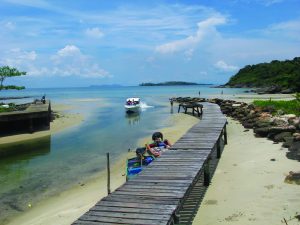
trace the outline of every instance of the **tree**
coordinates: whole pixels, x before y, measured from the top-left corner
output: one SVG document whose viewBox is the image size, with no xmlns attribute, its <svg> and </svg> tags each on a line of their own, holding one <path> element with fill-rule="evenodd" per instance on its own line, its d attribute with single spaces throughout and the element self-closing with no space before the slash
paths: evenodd
<svg viewBox="0 0 300 225">
<path fill-rule="evenodd" d="M 25 87 L 19 87 L 12 85 L 6 87 L 4 86 L 3 85 L 4 80 L 8 77 L 12 77 L 17 76 L 26 75 L 26 72 L 19 71 L 15 68 L 12 68 L 8 66 L 2 66 L 4 67 L 0 67 L 0 92 L 3 89 L 22 89 Z"/>
</svg>

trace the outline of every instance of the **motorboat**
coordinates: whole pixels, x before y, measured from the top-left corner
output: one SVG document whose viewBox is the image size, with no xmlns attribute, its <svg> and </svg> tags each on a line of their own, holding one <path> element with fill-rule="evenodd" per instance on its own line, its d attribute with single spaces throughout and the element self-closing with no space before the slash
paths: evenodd
<svg viewBox="0 0 300 225">
<path fill-rule="evenodd" d="M 134 113 L 139 111 L 140 109 L 140 98 L 138 98 L 132 97 L 134 98 L 127 98 L 126 100 L 125 107 L 126 113 Z"/>
</svg>

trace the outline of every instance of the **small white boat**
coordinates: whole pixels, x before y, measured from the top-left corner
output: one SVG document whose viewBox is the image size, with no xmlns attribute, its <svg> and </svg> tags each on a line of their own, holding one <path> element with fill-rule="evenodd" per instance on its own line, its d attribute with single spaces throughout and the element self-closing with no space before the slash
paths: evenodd
<svg viewBox="0 0 300 225">
<path fill-rule="evenodd" d="M 140 98 L 127 98 L 126 101 L 125 105 L 126 113 L 131 113 L 138 112 L 140 109 Z"/>
</svg>

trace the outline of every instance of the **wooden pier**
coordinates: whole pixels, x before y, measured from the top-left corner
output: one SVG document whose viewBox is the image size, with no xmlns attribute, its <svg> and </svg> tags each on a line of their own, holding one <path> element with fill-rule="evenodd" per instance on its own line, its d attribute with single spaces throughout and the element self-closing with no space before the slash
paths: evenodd
<svg viewBox="0 0 300 225">
<path fill-rule="evenodd" d="M 29 106 L 24 110 L 0 113 L 0 129 L 1 127 L 0 135 L 3 131 L 3 134 L 9 130 L 14 130 L 12 131 L 17 132 L 20 130 L 25 130 L 31 133 L 35 131 L 36 129 L 42 125 L 47 127 L 50 128 L 51 114 L 51 106 L 50 101 L 45 101 L 45 103 L 44 103 L 40 101 L 36 101 L 36 102 L 29 104 Z"/>
<path fill-rule="evenodd" d="M 75 225 L 126 224 L 161 225 L 170 225 L 184 222 L 182 218 L 186 208 L 185 204 L 193 194 L 198 187 L 205 189 L 209 184 L 215 168 L 220 157 L 224 145 L 227 141 L 226 126 L 227 121 L 225 117 L 221 112 L 219 106 L 209 103 L 203 103 L 203 112 L 202 119 L 194 126 L 173 145 L 171 149 L 165 152 L 158 158 L 144 169 L 141 173 L 128 181 L 109 195 L 101 200 L 92 208 L 72 224 Z"/>
</svg>

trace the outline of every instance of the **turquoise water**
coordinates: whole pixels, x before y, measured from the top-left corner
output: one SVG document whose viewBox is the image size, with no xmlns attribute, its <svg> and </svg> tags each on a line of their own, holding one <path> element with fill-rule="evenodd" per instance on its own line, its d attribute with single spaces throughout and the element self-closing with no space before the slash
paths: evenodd
<svg viewBox="0 0 300 225">
<path fill-rule="evenodd" d="M 237 94 L 243 92 L 243 89 L 224 89 L 210 88 L 206 86 L 173 86 L 169 87 L 115 87 L 47 89 L 28 89 L 20 91 L 0 91 L 0 97 L 11 96 L 30 96 L 30 98 L 17 100 L 14 102 L 27 102 L 46 94 L 46 99 L 50 99 L 54 104 L 67 104 L 75 106 L 71 113 L 82 113 L 86 116 L 84 122 L 78 126 L 71 128 L 50 136 L 33 141 L 29 141 L 6 147 L 8 151 L 16 151 L 20 153 L 7 157 L 0 158 L 0 222 L 8 216 L 16 212 L 22 212 L 28 207 L 27 205 L 56 194 L 74 185 L 78 185 L 105 168 L 106 164 L 106 152 L 110 152 L 112 162 L 118 159 L 120 155 L 125 154 L 129 149 L 136 149 L 138 138 L 149 137 L 149 142 L 152 133 L 168 125 L 165 121 L 172 114 L 167 100 L 171 97 L 198 97 L 200 92 L 202 97 L 208 97 L 215 94 L 220 94 L 221 90 L 226 94 Z M 139 115 L 127 116 L 124 110 L 124 102 L 127 97 L 140 97 L 146 107 Z"/>
</svg>

